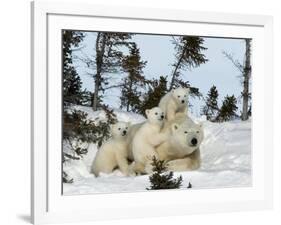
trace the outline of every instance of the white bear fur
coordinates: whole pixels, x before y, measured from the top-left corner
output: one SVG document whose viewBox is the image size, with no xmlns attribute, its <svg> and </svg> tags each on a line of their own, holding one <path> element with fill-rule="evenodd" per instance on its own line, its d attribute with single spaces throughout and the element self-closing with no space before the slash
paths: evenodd
<svg viewBox="0 0 281 225">
<path fill-rule="evenodd" d="M 162 131 L 163 133 L 169 132 L 169 138 L 161 144 L 157 146 L 156 151 L 160 160 L 168 161 L 167 166 L 168 170 L 175 171 L 185 171 L 199 169 L 201 161 L 200 156 L 200 146 L 204 138 L 204 134 L 202 124 L 198 124 L 194 123 L 191 119 L 185 116 L 182 116 L 166 123 Z M 196 139 L 197 143 L 194 145 L 191 141 L 192 139 Z"/>
<path fill-rule="evenodd" d="M 188 102 L 189 88 L 181 88 L 181 87 L 172 90 L 162 97 L 159 103 L 159 106 L 162 110 L 166 116 L 167 121 L 172 121 L 178 115 L 187 115 L 188 108 L 187 106 Z"/>
<path fill-rule="evenodd" d="M 159 133 L 163 125 L 164 117 L 164 113 L 159 107 L 155 107 L 149 110 L 146 110 L 147 121 L 140 126 L 135 133 L 132 142 L 132 149 L 133 157 L 135 161 L 135 165 L 134 168 L 136 173 L 152 173 L 152 165 L 151 167 L 152 158 L 154 157 L 159 158 L 155 150 L 155 147 L 162 143 L 168 136 L 163 133 Z"/>
<path fill-rule="evenodd" d="M 128 152 L 126 138 L 130 124 L 123 122 L 119 122 L 112 125 L 111 130 L 112 137 L 104 143 L 98 151 L 92 164 L 91 171 L 93 173 L 97 176 L 101 173 L 110 173 L 118 167 L 124 175 L 130 175 L 130 170 L 127 158 L 128 158 Z"/>
<path fill-rule="evenodd" d="M 140 123 L 132 125 L 129 127 L 128 134 L 126 136 L 126 142 L 128 155 L 128 159 L 131 161 L 134 161 L 134 159 L 132 151 L 132 144 L 134 137 L 136 133 L 139 129 L 144 123 L 145 122 L 141 123 Z"/>
</svg>

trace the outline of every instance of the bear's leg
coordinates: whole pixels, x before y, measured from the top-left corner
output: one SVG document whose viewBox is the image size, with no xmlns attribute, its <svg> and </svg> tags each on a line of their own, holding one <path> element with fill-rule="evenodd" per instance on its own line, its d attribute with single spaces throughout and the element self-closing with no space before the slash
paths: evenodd
<svg viewBox="0 0 281 225">
<path fill-rule="evenodd" d="M 150 137 L 149 142 L 152 146 L 157 146 L 161 144 L 166 141 L 169 136 L 169 133 L 167 132 L 162 132 L 164 133 L 159 133 L 154 135 Z M 156 151 L 153 149 L 152 148 L 151 152 L 154 152 Z M 155 152 L 156 155 L 157 158 L 157 155 Z M 153 155 L 155 153 L 152 154 Z"/>
<path fill-rule="evenodd" d="M 94 172 L 95 176 L 99 176 L 101 174 L 99 173 L 104 173 L 108 174 L 113 172 L 113 171 L 116 166 L 115 164 L 115 166 L 109 165 L 111 166 L 106 165 L 108 166 L 104 166 L 99 168 L 94 168 L 93 170 L 93 174 Z"/>
<path fill-rule="evenodd" d="M 167 110 L 166 117 L 167 121 L 171 121 L 171 120 L 175 119 L 175 115 L 176 113 L 174 109 L 172 108 L 168 108 Z"/>
<path fill-rule="evenodd" d="M 114 168 L 118 167 L 117 166 L 117 164 L 116 160 L 110 159 L 110 157 L 106 158 L 99 158 L 94 161 L 92 168 L 93 173 L 97 176 L 99 176 L 100 173 L 104 173 L 108 174 L 113 172 Z"/>
<path fill-rule="evenodd" d="M 117 164 L 120 170 L 124 175 L 128 176 L 129 174 L 129 165 L 127 159 L 124 155 L 120 154 L 117 153 L 116 156 Z"/>
<path fill-rule="evenodd" d="M 143 163 L 137 162 L 133 162 L 132 165 L 132 170 L 137 174 L 145 174 L 145 167 Z"/>
<path fill-rule="evenodd" d="M 196 160 L 193 160 L 187 157 L 188 158 L 172 160 L 167 163 L 167 169 L 170 171 L 186 171 L 198 169 L 200 167 L 200 163 Z"/>
<path fill-rule="evenodd" d="M 152 161 L 153 163 L 153 158 L 156 158 L 157 161 L 159 158 L 158 154 L 155 152 L 154 148 L 152 148 L 149 155 L 146 156 L 145 161 L 145 166 L 144 170 L 146 174 L 150 174 L 153 172 L 153 168 Z"/>
</svg>

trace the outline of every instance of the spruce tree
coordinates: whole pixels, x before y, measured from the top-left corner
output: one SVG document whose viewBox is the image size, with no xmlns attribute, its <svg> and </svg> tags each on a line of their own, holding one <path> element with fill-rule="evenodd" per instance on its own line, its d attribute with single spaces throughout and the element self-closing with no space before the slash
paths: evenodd
<svg viewBox="0 0 281 225">
<path fill-rule="evenodd" d="M 154 79 L 149 82 L 149 85 L 147 93 L 145 93 L 143 102 L 142 103 L 139 112 L 144 115 L 145 115 L 145 110 L 148 109 L 158 106 L 159 103 L 161 98 L 167 93 L 167 77 L 161 76 L 160 77 L 158 81 L 158 79 Z"/>
<path fill-rule="evenodd" d="M 146 189 L 148 190 L 152 190 L 167 189 L 177 189 L 181 187 L 182 185 L 182 177 L 174 178 L 174 175 L 172 171 L 168 172 L 166 172 L 167 168 L 164 161 L 162 160 L 157 160 L 156 157 L 153 157 L 152 162 L 153 169 L 153 173 L 150 177 L 149 175 L 150 187 Z"/>
<path fill-rule="evenodd" d="M 213 85 L 210 89 L 207 96 L 206 101 L 205 100 L 206 105 L 203 107 L 202 112 L 203 115 L 206 115 L 207 120 L 209 120 L 213 121 L 215 119 L 218 112 L 219 111 L 218 102 L 217 102 L 219 94 L 218 93 L 216 86 Z"/>
<path fill-rule="evenodd" d="M 83 40 L 84 36 L 85 35 L 81 32 L 66 30 L 64 30 L 62 34 L 63 36 L 63 101 L 64 105 L 75 104 L 81 104 L 81 100 L 83 93 L 81 89 L 82 85 L 81 79 L 80 78 L 73 65 L 72 64 L 72 48 L 74 47 L 78 47 L 80 42 Z"/>
<path fill-rule="evenodd" d="M 122 63 L 122 67 L 124 72 L 128 73 L 127 77 L 123 79 L 123 83 L 121 87 L 121 98 L 120 96 L 121 104 L 121 108 L 125 108 L 127 112 L 128 111 L 136 112 L 139 108 L 141 102 L 140 98 L 141 94 L 140 88 L 143 88 L 146 82 L 147 82 L 144 76 L 142 75 L 146 62 L 141 60 L 139 49 L 135 43 L 132 43 L 132 45 L 130 48 L 130 53 L 129 55 L 124 57 Z"/>
<path fill-rule="evenodd" d="M 219 113 L 217 117 L 217 121 L 221 122 L 226 121 L 228 121 L 237 117 L 236 112 L 238 108 L 237 105 L 237 101 L 234 95 L 230 96 L 227 95 L 224 100 L 220 109 Z"/>
<path fill-rule="evenodd" d="M 185 86 L 185 81 L 181 78 L 182 72 L 183 70 L 195 68 L 208 61 L 205 56 L 202 52 L 203 51 L 207 49 L 203 46 L 204 42 L 204 39 L 199 37 L 193 36 L 182 36 L 177 38 L 173 37 L 173 43 L 175 46 L 175 61 L 173 65 L 173 69 L 169 90 L 173 88 L 180 86 Z"/>
<path fill-rule="evenodd" d="M 107 89 L 111 88 L 109 85 L 109 78 L 108 74 L 116 73 L 121 68 L 122 62 L 124 55 L 121 47 L 129 47 L 132 43 L 128 41 L 131 39 L 131 34 L 125 33 L 103 32 L 98 32 L 95 45 L 95 59 L 90 59 L 86 61 L 86 64 L 93 69 L 94 72 L 91 74 L 94 79 L 94 91 L 93 96 L 92 107 L 94 111 L 101 107 L 102 101 L 102 97 L 101 93 L 102 93 Z"/>
</svg>

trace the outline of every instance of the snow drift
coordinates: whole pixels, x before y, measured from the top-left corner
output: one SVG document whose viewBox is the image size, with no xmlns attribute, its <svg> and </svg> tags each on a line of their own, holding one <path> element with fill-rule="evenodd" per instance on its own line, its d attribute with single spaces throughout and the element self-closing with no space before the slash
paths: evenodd
<svg viewBox="0 0 281 225">
<path fill-rule="evenodd" d="M 176 177 L 182 174 L 183 180 L 183 184 L 182 188 L 187 188 L 189 181 L 194 188 L 216 188 L 237 187 L 250 186 L 252 181 L 251 176 L 251 121 L 235 121 L 220 123 L 214 123 L 206 121 L 204 117 L 199 118 L 192 118 L 196 121 L 203 121 L 205 136 L 204 140 L 201 146 L 201 152 L 202 164 L 200 169 L 195 171 L 178 172 L 174 173 Z M 66 195 L 103 193 L 126 192 L 145 191 L 149 184 L 148 175 L 132 177 L 126 177 L 122 175 L 120 171 L 116 170 L 111 174 L 103 174 L 98 178 L 89 172 L 93 160 L 97 151 L 97 146 L 91 143 L 88 148 L 88 154 L 84 156 L 82 160 L 72 160 L 64 163 L 64 170 L 70 177 L 74 179 L 74 182 L 70 184 L 66 183 L 63 184 L 63 193 Z M 140 115 L 119 110 L 114 110 L 119 121 L 138 123 L 146 119 Z M 77 106 L 76 109 L 87 112 L 89 119 L 95 120 L 105 118 L 104 112 L 93 112 L 91 108 Z M 64 150 L 67 151 L 68 146 L 64 144 Z"/>
</svg>

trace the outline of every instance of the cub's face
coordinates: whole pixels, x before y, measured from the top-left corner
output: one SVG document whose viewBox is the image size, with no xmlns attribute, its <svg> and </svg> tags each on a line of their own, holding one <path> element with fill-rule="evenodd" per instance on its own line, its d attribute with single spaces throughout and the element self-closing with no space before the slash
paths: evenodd
<svg viewBox="0 0 281 225">
<path fill-rule="evenodd" d="M 204 136 L 204 134 L 202 124 L 193 124 L 188 126 L 184 125 L 181 126 L 177 124 L 173 124 L 172 127 L 172 132 L 173 136 L 176 140 L 176 142 L 182 146 L 187 151 L 186 154 L 190 154 L 194 151 L 199 148 L 203 140 Z"/>
<path fill-rule="evenodd" d="M 179 105 L 184 105 L 188 103 L 189 88 L 176 88 L 178 89 L 173 89 L 172 91 L 172 95 L 173 97 Z"/>
<path fill-rule="evenodd" d="M 145 111 L 147 117 L 149 121 L 149 122 L 154 123 L 160 123 L 158 122 L 162 123 L 164 119 L 165 116 L 163 111 L 158 107 L 155 107 L 151 109 Z"/>
<path fill-rule="evenodd" d="M 127 135 L 130 124 L 131 123 L 122 122 L 118 122 L 118 123 L 111 125 L 111 131 L 112 137 L 116 138 L 121 137 L 123 137 Z"/>
</svg>

